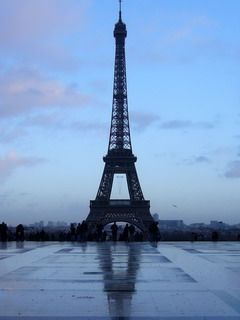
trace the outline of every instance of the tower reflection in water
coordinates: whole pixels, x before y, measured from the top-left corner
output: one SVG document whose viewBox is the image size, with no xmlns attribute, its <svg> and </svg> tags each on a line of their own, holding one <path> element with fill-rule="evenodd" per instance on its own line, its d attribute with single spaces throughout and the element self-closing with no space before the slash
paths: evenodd
<svg viewBox="0 0 240 320">
<path fill-rule="evenodd" d="M 126 320 L 131 314 L 131 306 L 137 279 L 137 274 L 139 269 L 141 256 L 141 246 L 137 244 L 122 244 L 107 243 L 98 246 L 98 255 L 101 269 L 103 273 L 104 291 L 107 295 L 109 311 L 109 315 L 112 317 L 124 317 Z"/>
</svg>

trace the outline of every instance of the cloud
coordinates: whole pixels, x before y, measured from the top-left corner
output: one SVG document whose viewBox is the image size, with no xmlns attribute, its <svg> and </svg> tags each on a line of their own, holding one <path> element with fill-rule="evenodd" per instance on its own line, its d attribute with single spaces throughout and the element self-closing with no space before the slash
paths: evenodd
<svg viewBox="0 0 240 320">
<path fill-rule="evenodd" d="M 199 156 L 194 158 L 196 164 L 197 163 L 209 163 L 210 161 L 210 159 L 208 157 L 204 156 Z"/>
<path fill-rule="evenodd" d="M 229 59 L 234 61 L 239 60 L 240 56 L 239 51 L 239 46 L 236 42 L 234 36 L 231 40 L 224 37 L 219 37 L 219 35 L 223 26 L 218 21 L 207 15 L 195 15 L 192 13 L 185 13 L 179 12 L 176 16 L 167 17 L 165 25 L 162 23 L 161 19 L 154 24 L 154 27 L 151 26 L 154 22 L 149 22 L 151 31 L 149 37 L 152 42 L 153 35 L 155 40 L 154 45 L 144 46 L 149 50 L 143 49 L 138 55 L 142 61 L 150 63 L 160 63 L 162 64 L 171 63 L 183 65 L 195 62 L 197 60 L 204 58 L 215 60 L 218 58 Z M 170 18 L 173 24 L 169 27 L 168 23 Z M 158 39 L 156 42 L 156 34 L 160 34 Z M 148 27 L 144 25 L 144 31 Z M 159 21 L 161 21 L 161 26 L 159 25 Z"/>
<path fill-rule="evenodd" d="M 39 127 L 46 128 L 57 129 L 61 130 L 66 128 L 66 120 L 63 115 L 57 112 L 46 112 L 44 113 L 39 113 L 25 117 L 24 122 L 23 120 L 23 125 L 29 127 Z"/>
<path fill-rule="evenodd" d="M 64 114 L 60 114 L 57 112 L 52 112 L 50 113 L 43 113 L 30 116 L 26 117 L 27 118 L 23 121 L 24 125 L 28 126 L 29 127 L 34 126 L 53 129 L 56 130 L 82 131 L 83 132 L 96 131 L 94 132 L 106 131 L 107 127 L 107 125 L 103 123 L 99 122 L 79 121 L 72 121 L 71 119 L 67 119 L 65 115 Z"/>
<path fill-rule="evenodd" d="M 188 128 L 192 126 L 192 122 L 187 120 L 170 120 L 172 121 L 167 121 L 162 123 L 160 126 L 160 128 L 165 129 L 183 129 Z"/>
<path fill-rule="evenodd" d="M 199 35 L 200 33 L 205 31 L 207 28 L 207 30 L 216 28 L 217 25 L 215 21 L 214 21 L 208 17 L 203 15 L 197 15 L 199 16 L 192 17 L 181 26 L 174 29 L 174 30 L 170 31 L 166 34 L 164 39 L 166 43 L 175 44 L 176 42 L 180 42 L 188 40 L 192 41 L 193 39 L 195 43 L 201 39 Z"/>
<path fill-rule="evenodd" d="M 99 80 L 94 80 L 90 82 L 90 86 L 91 86 L 93 90 L 98 91 L 102 93 L 102 92 L 106 92 L 108 87 L 105 81 L 103 80 L 97 79 Z"/>
<path fill-rule="evenodd" d="M 20 115 L 38 108 L 44 109 L 66 107 L 80 107 L 88 105 L 92 101 L 91 97 L 81 92 L 76 84 L 66 84 L 63 82 L 43 75 L 36 70 L 16 69 L 8 72 L 0 74 L 0 94 L 1 98 L 0 103 L 0 117 L 7 117 Z"/>
<path fill-rule="evenodd" d="M 210 158 L 206 156 L 201 155 L 199 156 L 194 156 L 194 157 L 190 159 L 186 159 L 182 162 L 184 162 L 184 164 L 191 165 L 203 164 L 207 164 L 211 163 L 211 162 Z"/>
<path fill-rule="evenodd" d="M 211 151 L 211 154 L 218 157 L 227 156 L 233 152 L 236 149 L 231 146 L 221 146 L 216 148 Z"/>
<path fill-rule="evenodd" d="M 178 129 L 212 129 L 214 128 L 216 124 L 213 122 L 203 121 L 193 122 L 189 120 L 171 120 L 169 121 L 163 122 L 160 126 L 161 129 L 175 130 Z"/>
<path fill-rule="evenodd" d="M 59 0 L 25 0 L 23 1 L 11 0 L 0 2 L 1 21 L 0 40 L 1 52 L 8 55 L 14 60 L 21 60 L 25 61 L 29 64 L 34 63 L 39 63 L 60 69 L 75 68 L 79 61 L 74 56 L 72 51 L 67 48 L 66 39 L 70 40 L 75 34 L 81 30 L 86 21 L 86 10 L 91 1 Z"/>
<path fill-rule="evenodd" d="M 153 125 L 154 123 L 158 122 L 160 118 L 158 115 L 151 113 L 150 113 L 135 112 L 131 113 L 131 118 L 130 120 L 133 125 L 133 128 L 138 131 L 142 131 Z"/>
<path fill-rule="evenodd" d="M 93 132 L 102 133 L 106 133 L 107 127 L 107 125 L 103 123 L 88 123 L 81 121 L 76 121 L 69 125 L 68 128 L 73 129 L 78 131 L 87 132 Z"/>
<path fill-rule="evenodd" d="M 12 174 L 20 167 L 29 167 L 34 166 L 43 162 L 44 162 L 44 159 L 40 158 L 32 157 L 21 156 L 19 155 L 14 151 L 11 152 L 2 157 L 0 157 L 0 178 L 2 181 L 4 180 Z"/>
<path fill-rule="evenodd" d="M 7 144 L 14 141 L 18 140 L 18 139 L 23 137 L 27 135 L 27 133 L 24 129 L 20 128 L 7 129 L 5 128 L 0 128 L 0 143 L 5 143 Z"/>
<path fill-rule="evenodd" d="M 62 134 L 70 134 L 80 132 L 85 136 L 94 134 L 98 138 L 105 136 L 109 129 L 109 123 L 99 121 L 95 121 L 90 119 L 81 119 L 81 116 L 73 118 L 72 114 L 67 111 L 69 110 L 53 110 L 51 109 L 46 111 L 34 112 L 30 114 L 24 114 L 24 116 L 17 119 L 7 119 L 0 121 L 0 144 L 7 144 L 11 145 L 15 142 L 20 143 L 23 139 L 32 141 L 34 137 L 33 133 L 35 129 L 42 130 L 42 133 L 50 132 L 54 132 L 55 139 L 59 133 L 62 137 Z"/>
<path fill-rule="evenodd" d="M 228 164 L 228 167 L 226 172 L 225 173 L 225 177 L 230 178 L 240 178 L 240 160 L 235 160 L 237 161 L 233 161 Z"/>
<path fill-rule="evenodd" d="M 9 198 L 9 193 L 5 193 L 7 192 L 0 194 L 0 201 L 2 202 Z"/>
</svg>

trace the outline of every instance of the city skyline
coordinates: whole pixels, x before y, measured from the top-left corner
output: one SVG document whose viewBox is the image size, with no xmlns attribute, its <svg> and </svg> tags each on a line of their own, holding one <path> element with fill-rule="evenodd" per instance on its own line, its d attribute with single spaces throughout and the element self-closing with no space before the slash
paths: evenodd
<svg viewBox="0 0 240 320">
<path fill-rule="evenodd" d="M 20 3 L 13 0 L 0 4 L 2 25 L 0 32 L 0 42 L 2 49 L 0 56 L 0 185 L 1 219 L 11 223 L 29 223 L 39 220 L 55 220 L 78 221 L 84 219 L 89 211 L 89 200 L 94 198 L 103 170 L 102 156 L 106 154 L 110 127 L 114 57 L 114 46 L 113 29 L 118 17 L 118 1 L 96 1 L 57 0 L 47 1 L 25 0 Z M 151 200 L 151 212 L 159 214 L 160 219 L 183 219 L 188 223 L 198 221 L 223 220 L 230 224 L 239 223 L 240 152 L 239 69 L 240 47 L 238 35 L 240 25 L 238 15 L 240 4 L 237 0 L 231 2 L 231 7 L 226 0 L 209 2 L 197 0 L 193 3 L 183 0 L 180 5 L 177 1 L 150 1 L 124 0 L 123 5 L 123 20 L 127 25 L 128 35 L 126 43 L 128 90 L 130 124 L 133 149 L 138 158 L 137 169 L 145 197 Z"/>
</svg>

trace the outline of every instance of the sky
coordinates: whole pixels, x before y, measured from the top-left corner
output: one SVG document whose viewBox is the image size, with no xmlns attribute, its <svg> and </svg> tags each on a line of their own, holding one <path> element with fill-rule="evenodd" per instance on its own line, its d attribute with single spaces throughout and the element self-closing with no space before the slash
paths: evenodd
<svg viewBox="0 0 240 320">
<path fill-rule="evenodd" d="M 118 17 L 118 0 L 0 0 L 0 219 L 10 224 L 65 220 L 69 222 L 84 220 L 89 212 L 89 200 L 95 198 L 104 166 L 102 158 L 107 152 L 111 116 L 114 57 L 114 46 L 113 29 Z M 145 198 L 151 200 L 151 212 L 159 214 L 160 219 L 182 219 L 187 223 L 218 220 L 233 224 L 240 222 L 240 79 L 240 18 L 240 0 L 123 0 L 123 20 L 127 25 L 128 35 L 126 43 L 129 113 L 133 153 L 139 158 L 136 165 L 140 182 Z M 121 196 L 123 179 L 116 179 L 115 189 Z"/>
</svg>

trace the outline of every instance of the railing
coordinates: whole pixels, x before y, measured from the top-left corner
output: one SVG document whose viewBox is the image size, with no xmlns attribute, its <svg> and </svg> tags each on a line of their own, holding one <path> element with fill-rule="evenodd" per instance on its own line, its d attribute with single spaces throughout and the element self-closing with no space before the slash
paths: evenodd
<svg viewBox="0 0 240 320">
<path fill-rule="evenodd" d="M 150 201 L 148 200 L 146 200 L 132 201 L 128 199 L 113 199 L 111 200 L 91 200 L 90 202 L 90 206 L 93 207 L 97 208 L 112 207 L 134 207 L 143 208 L 150 207 Z"/>
<path fill-rule="evenodd" d="M 131 205 L 131 201 L 129 200 L 110 200 L 109 203 L 110 206 L 129 206 Z"/>
</svg>

